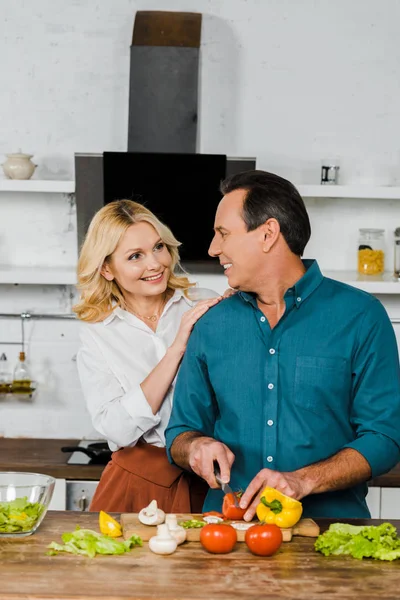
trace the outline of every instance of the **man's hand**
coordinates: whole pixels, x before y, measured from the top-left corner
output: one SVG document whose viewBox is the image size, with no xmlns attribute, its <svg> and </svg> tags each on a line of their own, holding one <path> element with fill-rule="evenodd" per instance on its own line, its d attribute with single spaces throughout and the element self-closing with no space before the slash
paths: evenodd
<svg viewBox="0 0 400 600">
<path fill-rule="evenodd" d="M 309 487 L 305 478 L 299 471 L 295 472 L 280 472 L 264 468 L 252 480 L 241 498 L 240 503 L 240 508 L 247 508 L 244 518 L 245 521 L 250 521 L 254 516 L 260 500 L 260 495 L 263 489 L 267 486 L 274 488 L 288 496 L 298 500 L 309 494 Z"/>
<path fill-rule="evenodd" d="M 211 438 L 207 437 L 198 437 L 191 442 L 189 450 L 189 464 L 192 470 L 206 481 L 211 488 L 218 488 L 219 486 L 216 481 L 214 473 L 214 461 L 218 463 L 220 471 L 220 475 L 221 479 L 224 483 L 228 483 L 230 479 L 230 469 L 235 459 L 234 455 L 226 445 Z"/>
</svg>

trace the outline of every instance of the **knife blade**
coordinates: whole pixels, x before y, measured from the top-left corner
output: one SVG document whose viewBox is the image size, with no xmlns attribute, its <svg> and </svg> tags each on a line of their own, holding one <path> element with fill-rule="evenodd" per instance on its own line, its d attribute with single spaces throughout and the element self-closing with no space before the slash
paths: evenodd
<svg viewBox="0 0 400 600">
<path fill-rule="evenodd" d="M 222 491 L 226 494 L 232 494 L 234 499 L 234 503 L 236 508 L 239 508 L 239 505 L 238 500 L 236 495 L 231 488 L 228 483 L 226 483 L 221 480 L 219 466 L 217 463 L 214 467 L 214 474 L 217 482 L 221 487 Z"/>
</svg>

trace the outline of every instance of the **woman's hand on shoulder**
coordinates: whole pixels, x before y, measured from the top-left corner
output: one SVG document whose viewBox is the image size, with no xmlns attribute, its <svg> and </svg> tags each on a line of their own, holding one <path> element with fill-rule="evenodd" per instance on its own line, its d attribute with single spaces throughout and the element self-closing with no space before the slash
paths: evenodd
<svg viewBox="0 0 400 600">
<path fill-rule="evenodd" d="M 228 288 L 224 293 L 222 297 L 224 299 L 228 298 L 236 294 L 237 292 L 238 291 L 231 288 Z"/>
<path fill-rule="evenodd" d="M 182 317 L 179 329 L 175 339 L 170 348 L 177 351 L 183 355 L 186 349 L 187 343 L 194 325 L 209 309 L 220 302 L 224 298 L 220 296 L 199 301 L 196 305 L 185 313 Z"/>
</svg>

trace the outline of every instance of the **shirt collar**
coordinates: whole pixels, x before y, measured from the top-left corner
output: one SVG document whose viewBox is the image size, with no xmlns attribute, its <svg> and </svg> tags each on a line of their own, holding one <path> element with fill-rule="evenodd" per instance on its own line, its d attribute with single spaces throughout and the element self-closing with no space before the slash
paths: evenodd
<svg viewBox="0 0 400 600">
<path fill-rule="evenodd" d="M 176 289 L 172 297 L 168 301 L 165 307 L 164 311 L 166 310 L 173 304 L 180 301 L 182 298 L 189 306 L 193 306 L 194 303 L 185 296 L 184 290 L 180 289 Z M 110 315 L 103 320 L 103 325 L 105 326 L 112 322 L 117 317 L 124 321 L 126 313 L 120 306 L 116 306 Z"/>
<path fill-rule="evenodd" d="M 306 298 L 310 296 L 313 292 L 321 283 L 324 277 L 321 272 L 317 262 L 315 259 L 304 259 L 302 262 L 306 270 L 303 276 L 290 288 L 286 291 L 285 295 L 294 293 L 296 306 L 298 307 L 303 303 Z M 238 291 L 238 295 L 243 300 L 252 304 L 257 309 L 257 303 L 254 293 Z"/>
</svg>

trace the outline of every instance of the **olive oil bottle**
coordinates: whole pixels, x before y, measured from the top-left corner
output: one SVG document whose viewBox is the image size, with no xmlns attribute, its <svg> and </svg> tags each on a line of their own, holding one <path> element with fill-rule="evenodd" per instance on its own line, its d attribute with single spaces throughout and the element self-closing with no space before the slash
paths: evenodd
<svg viewBox="0 0 400 600">
<path fill-rule="evenodd" d="M 11 393 L 12 381 L 11 373 L 8 368 L 8 362 L 6 354 L 2 353 L 0 357 L 0 399 L 4 399 L 7 394 Z"/>
<path fill-rule="evenodd" d="M 28 368 L 26 364 L 26 357 L 25 352 L 19 352 L 19 359 L 15 368 L 13 377 L 12 386 L 12 393 L 16 395 L 29 396 L 33 394 L 33 389 L 31 377 Z"/>
</svg>

